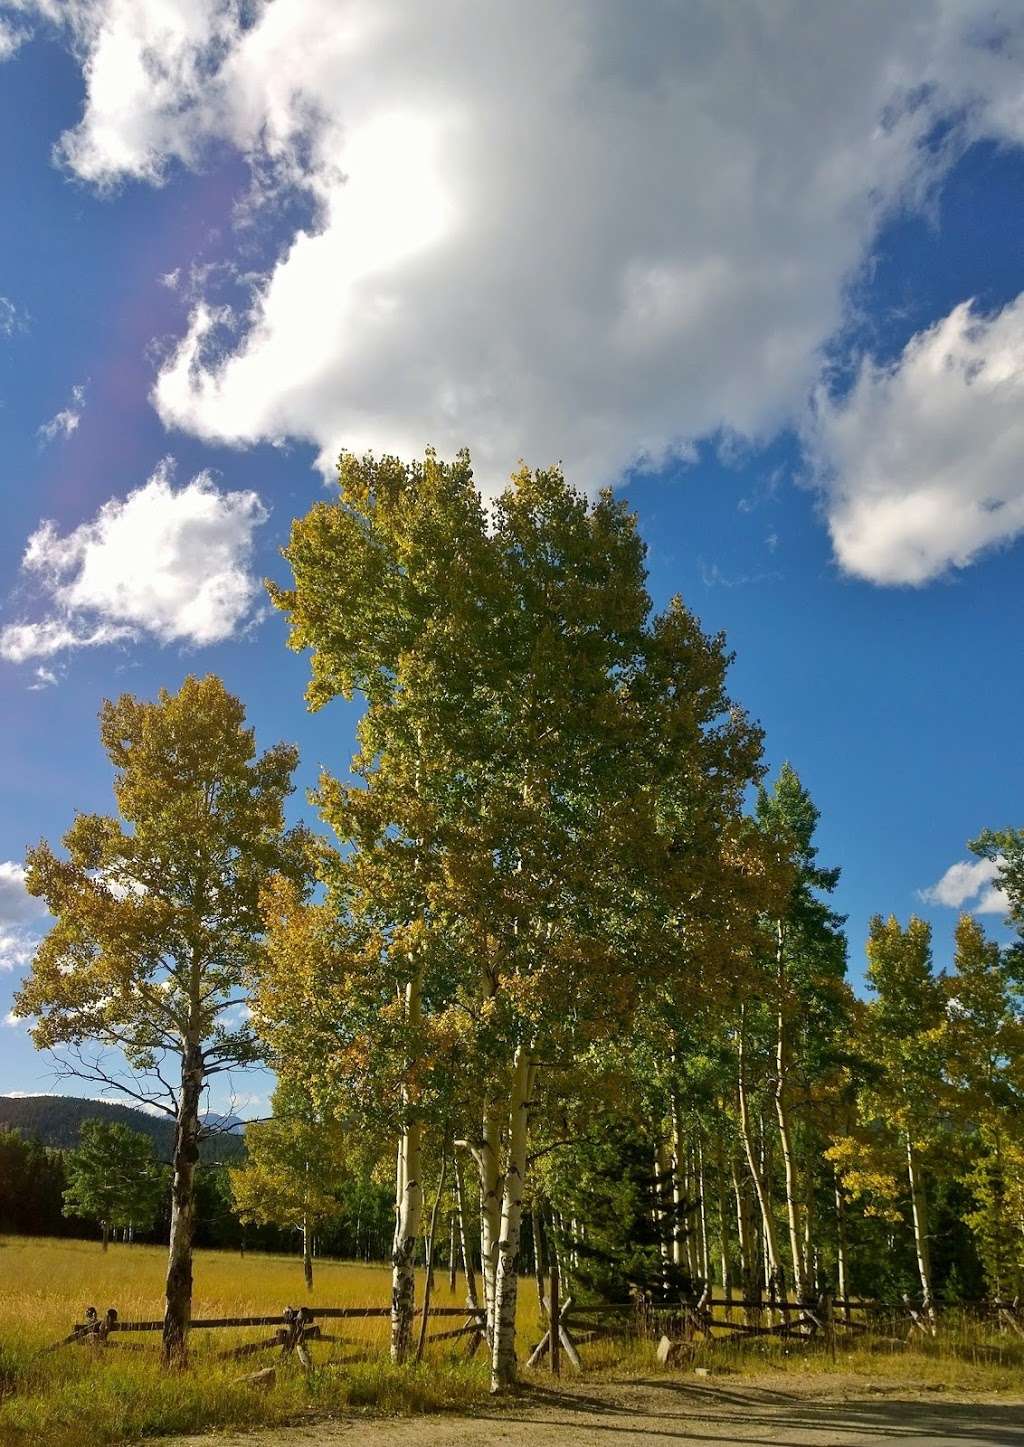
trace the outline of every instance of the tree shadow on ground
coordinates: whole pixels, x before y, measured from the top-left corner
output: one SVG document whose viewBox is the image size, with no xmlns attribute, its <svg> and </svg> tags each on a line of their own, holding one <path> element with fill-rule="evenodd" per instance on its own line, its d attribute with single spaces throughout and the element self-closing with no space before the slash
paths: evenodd
<svg viewBox="0 0 1024 1447">
<path fill-rule="evenodd" d="M 888 1394 L 850 1400 L 812 1400 L 789 1393 L 762 1388 L 730 1388 L 712 1384 L 632 1379 L 627 1383 L 608 1382 L 609 1396 L 532 1385 L 522 1400 L 544 1411 L 543 1426 L 571 1429 L 612 1436 L 642 1431 L 644 1437 L 676 1439 L 728 1446 L 748 1440 L 760 1447 L 798 1447 L 803 1442 L 821 1441 L 823 1433 L 831 1444 L 906 1442 L 976 1444 L 980 1447 L 1024 1447 L 1024 1406 L 1018 1403 L 974 1403 L 922 1400 Z M 617 1389 L 645 1394 L 632 1400 L 615 1397 Z"/>
</svg>

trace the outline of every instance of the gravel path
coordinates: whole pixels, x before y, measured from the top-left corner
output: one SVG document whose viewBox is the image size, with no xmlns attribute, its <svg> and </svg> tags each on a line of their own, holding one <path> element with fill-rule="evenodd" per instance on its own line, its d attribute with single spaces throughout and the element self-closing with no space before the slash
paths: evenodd
<svg viewBox="0 0 1024 1447">
<path fill-rule="evenodd" d="M 488 1408 L 469 1418 L 428 1416 L 395 1420 L 346 1419 L 228 1437 L 175 1439 L 173 1447 L 327 1447 L 480 1447 L 507 1444 L 511 1447 L 613 1447 L 680 1442 L 719 1447 L 748 1443 L 763 1447 L 1003 1447 L 1024 1447 L 1024 1399 L 953 1400 L 940 1393 L 913 1394 L 904 1387 L 867 1387 L 864 1383 L 832 1382 L 827 1390 L 787 1383 L 782 1387 L 712 1380 L 695 1382 L 682 1377 L 591 1382 L 551 1389 L 533 1388 L 512 1405 Z"/>
</svg>

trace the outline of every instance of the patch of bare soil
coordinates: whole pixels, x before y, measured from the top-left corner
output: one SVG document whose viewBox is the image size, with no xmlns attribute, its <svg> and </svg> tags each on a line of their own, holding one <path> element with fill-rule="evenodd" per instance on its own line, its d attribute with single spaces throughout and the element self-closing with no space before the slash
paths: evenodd
<svg viewBox="0 0 1024 1447">
<path fill-rule="evenodd" d="M 679 1442 L 719 1447 L 748 1443 L 764 1447 L 949 1447 L 1024 1447 L 1024 1399 L 952 1397 L 936 1392 L 915 1393 L 903 1385 L 831 1377 L 826 1385 L 819 1379 L 786 1376 L 784 1385 L 772 1385 L 772 1378 L 734 1383 L 728 1378 L 703 1379 L 682 1375 L 675 1377 L 606 1379 L 527 1388 L 512 1401 L 490 1404 L 473 1415 L 461 1417 L 428 1416 L 381 1420 L 352 1418 L 225 1437 L 176 1439 L 164 1447 L 329 1447 L 481 1447 L 507 1443 L 512 1447 L 614 1447 Z"/>
</svg>

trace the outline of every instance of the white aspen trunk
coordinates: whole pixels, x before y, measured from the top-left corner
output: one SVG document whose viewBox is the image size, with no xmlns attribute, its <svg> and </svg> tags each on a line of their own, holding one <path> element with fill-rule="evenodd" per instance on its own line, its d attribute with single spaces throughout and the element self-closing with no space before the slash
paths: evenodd
<svg viewBox="0 0 1024 1447">
<path fill-rule="evenodd" d="M 716 1196 L 719 1219 L 719 1252 L 721 1283 L 726 1301 L 731 1303 L 733 1285 L 729 1246 L 728 1211 L 724 1156 L 721 1135 L 717 1133 L 715 1145 L 715 1170 Z"/>
<path fill-rule="evenodd" d="M 449 1214 L 449 1235 L 448 1258 L 449 1293 L 454 1294 L 457 1281 L 457 1260 L 456 1227 L 455 1214 L 452 1210 Z"/>
<path fill-rule="evenodd" d="M 905 1133 L 905 1139 L 908 1179 L 910 1189 L 917 1263 L 922 1292 L 922 1302 L 924 1314 L 933 1320 L 935 1314 L 931 1275 L 930 1253 L 928 1241 L 927 1211 L 920 1169 L 908 1129 Z"/>
<path fill-rule="evenodd" d="M 691 1151 L 688 1146 L 683 1154 L 684 1168 L 684 1190 L 687 1209 L 685 1243 L 687 1267 L 691 1282 L 691 1287 L 695 1287 L 700 1275 L 699 1230 L 699 1220 L 695 1176 Z"/>
<path fill-rule="evenodd" d="M 849 1301 L 849 1286 L 847 1260 L 847 1245 L 845 1211 L 845 1206 L 839 1181 L 837 1176 L 834 1182 L 834 1194 L 836 1217 L 837 1257 L 837 1281 L 839 1298 L 848 1304 L 843 1308 L 845 1317 L 848 1321 L 850 1314 Z"/>
<path fill-rule="evenodd" d="M 684 1253 L 681 1227 L 683 1202 L 682 1181 L 682 1151 L 679 1104 L 677 1095 L 673 1091 L 671 1101 L 672 1147 L 672 1263 L 678 1268 L 683 1265 Z"/>
<path fill-rule="evenodd" d="M 668 1293 L 670 1274 L 668 1267 L 675 1257 L 675 1241 L 680 1235 L 680 1223 L 671 1219 L 671 1213 L 666 1207 L 669 1191 L 675 1195 L 675 1184 L 673 1177 L 672 1153 L 668 1143 L 659 1137 L 655 1150 L 654 1163 L 656 1180 L 655 1219 L 662 1269 L 662 1287 L 664 1295 Z"/>
<path fill-rule="evenodd" d="M 520 1045 L 516 1053 L 510 1109 L 508 1162 L 504 1186 L 495 1284 L 494 1333 L 492 1353 L 491 1391 L 496 1393 L 509 1389 L 516 1380 L 516 1317 L 519 1249 L 522 1218 L 522 1202 L 526 1172 L 529 1117 L 535 1073 L 531 1050 Z"/>
<path fill-rule="evenodd" d="M 700 1236 L 700 1250 L 702 1275 L 706 1286 L 711 1282 L 712 1271 L 711 1269 L 706 1190 L 705 1170 L 702 1138 L 698 1132 L 696 1139 L 696 1152 L 695 1171 L 698 1193 Z"/>
<path fill-rule="evenodd" d="M 485 1107 L 481 1145 L 475 1154 L 479 1171 L 481 1244 L 481 1263 L 488 1342 L 493 1345 L 495 1294 L 499 1241 L 501 1226 L 501 1184 L 500 1161 L 501 1128 L 500 1109 L 496 1100 L 490 1099 Z"/>
<path fill-rule="evenodd" d="M 807 1183 L 808 1194 L 803 1209 L 803 1250 L 804 1284 L 810 1299 L 816 1298 L 819 1288 L 818 1253 L 813 1240 L 813 1234 L 815 1226 L 814 1215 L 814 1202 L 811 1179 Z"/>
<path fill-rule="evenodd" d="M 988 1172 L 993 1210 L 995 1250 L 994 1263 L 994 1293 L 997 1300 L 1002 1300 L 1004 1295 L 1004 1278 L 1006 1274 L 1005 1249 L 1004 1192 L 1004 1172 L 1002 1142 L 1002 1131 L 995 1129 L 992 1139 L 992 1150 Z"/>
<path fill-rule="evenodd" d="M 453 1160 L 455 1192 L 455 1210 L 458 1234 L 466 1285 L 467 1304 L 475 1310 L 479 1309 L 476 1277 L 468 1242 L 466 1224 L 464 1183 L 461 1162 L 456 1149 Z"/>
<path fill-rule="evenodd" d="M 780 1281 L 778 1244 L 767 1186 L 756 1153 L 750 1127 L 749 1102 L 746 1083 L 745 1060 L 745 1032 L 741 1022 L 738 1049 L 738 1096 L 740 1133 L 748 1168 L 754 1187 L 760 1209 L 765 1247 L 765 1270 L 772 1275 L 776 1281 Z"/>
<path fill-rule="evenodd" d="M 391 1358 L 397 1364 L 407 1359 L 412 1341 L 415 1295 L 415 1253 L 422 1215 L 421 1148 L 421 1125 L 416 1119 L 408 1119 L 401 1140 L 396 1178 L 396 1225 L 392 1257 Z M 420 979 L 417 972 L 408 982 L 406 988 L 406 1020 L 413 1031 L 420 1024 Z M 410 1099 L 406 1091 L 405 1105 L 409 1107 Z"/>
<path fill-rule="evenodd" d="M 425 1282 L 419 1332 L 416 1350 L 415 1359 L 418 1364 L 422 1359 L 426 1343 L 430 1306 L 434 1283 L 434 1251 L 436 1238 L 438 1215 L 447 1172 L 447 1153 L 443 1153 L 440 1174 L 436 1193 L 429 1220 L 425 1252 Z"/>
<path fill-rule="evenodd" d="M 806 1285 L 801 1238 L 797 1178 L 788 1113 L 787 1085 L 788 1081 L 788 1048 L 784 1002 L 784 935 L 782 921 L 777 923 L 777 1019 L 775 1108 L 784 1168 L 787 1219 L 792 1267 L 792 1285 L 797 1301 L 804 1301 Z"/>
<path fill-rule="evenodd" d="M 420 1147 L 421 1129 L 418 1122 L 410 1122 L 402 1137 L 400 1150 L 402 1193 L 398 1209 L 392 1261 L 391 1357 L 396 1364 L 406 1360 L 411 1347 L 415 1297 L 415 1252 L 422 1214 L 422 1188 L 420 1178 Z"/>
<path fill-rule="evenodd" d="M 737 1231 L 740 1260 L 741 1295 L 747 1305 L 746 1312 L 748 1322 L 753 1322 L 758 1308 L 750 1303 L 760 1303 L 761 1291 L 758 1257 L 758 1243 L 751 1205 L 740 1176 L 736 1160 L 731 1158 L 731 1178 L 736 1209 Z"/>
<path fill-rule="evenodd" d="M 398 1246 L 402 1203 L 404 1198 L 405 1164 L 405 1141 L 404 1134 L 399 1137 L 396 1161 L 396 1180 L 394 1204 L 394 1223 L 392 1249 L 392 1255 Z"/>
</svg>

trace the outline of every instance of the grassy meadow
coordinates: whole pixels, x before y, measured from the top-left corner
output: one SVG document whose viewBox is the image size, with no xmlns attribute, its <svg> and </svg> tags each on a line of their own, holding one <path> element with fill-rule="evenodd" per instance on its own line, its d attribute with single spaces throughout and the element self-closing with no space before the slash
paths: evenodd
<svg viewBox="0 0 1024 1447">
<path fill-rule="evenodd" d="M 296 1364 L 283 1364 L 270 1391 L 256 1391 L 238 1378 L 277 1359 L 273 1350 L 242 1362 L 217 1362 L 216 1351 L 270 1334 L 259 1328 L 194 1332 L 190 1370 L 165 1374 L 158 1365 L 158 1334 L 116 1335 L 114 1347 L 99 1351 L 76 1345 L 40 1355 L 41 1349 L 65 1336 L 89 1304 L 102 1312 L 114 1305 L 124 1320 L 160 1317 L 165 1249 L 114 1243 L 105 1255 L 95 1242 L 0 1237 L 0 1444 L 4 1447 L 71 1447 L 71 1443 L 109 1444 L 218 1427 L 295 1422 L 351 1412 L 395 1413 L 468 1409 L 486 1398 L 488 1385 L 483 1353 L 467 1364 L 464 1341 L 434 1344 L 421 1367 L 393 1368 L 387 1359 L 388 1318 L 323 1323 L 346 1341 L 313 1345 L 314 1370 L 308 1374 Z M 938 1338 L 900 1345 L 892 1336 L 840 1345 L 834 1360 L 821 1343 L 807 1345 L 760 1340 L 695 1345 L 692 1365 L 758 1377 L 813 1373 L 851 1375 L 935 1390 L 1024 1391 L 1024 1343 L 950 1314 Z M 269 1315 L 306 1300 L 299 1257 L 202 1251 L 196 1254 L 194 1316 Z M 311 1305 L 385 1305 L 390 1298 L 390 1272 L 384 1266 L 318 1260 Z M 659 1373 L 651 1341 L 606 1341 L 581 1348 L 587 1374 Z M 537 1341 L 541 1331 L 533 1281 L 523 1277 L 520 1294 L 521 1348 Z M 435 1279 L 435 1305 L 463 1305 L 463 1283 L 451 1294 L 445 1272 Z M 439 1320 L 434 1331 L 454 1324 Z"/>
<path fill-rule="evenodd" d="M 346 1341 L 312 1346 L 316 1368 L 309 1377 L 296 1365 L 283 1368 L 270 1392 L 255 1392 L 237 1378 L 278 1360 L 273 1350 L 241 1362 L 216 1362 L 217 1351 L 273 1334 L 265 1329 L 198 1331 L 191 1338 L 192 1369 L 183 1373 L 163 1373 L 158 1364 L 159 1334 L 119 1334 L 111 1348 L 98 1352 L 76 1344 L 38 1356 L 39 1351 L 67 1334 L 89 1304 L 103 1312 L 114 1305 L 123 1320 L 160 1318 L 166 1248 L 112 1243 L 105 1255 L 95 1242 L 9 1237 L 0 1239 L 0 1442 L 5 1447 L 33 1444 L 108 1443 L 227 1424 L 271 1423 L 361 1409 L 390 1413 L 463 1407 L 487 1395 L 487 1374 L 482 1352 L 467 1365 L 464 1341 L 434 1345 L 421 1368 L 393 1369 L 387 1359 L 388 1318 L 323 1323 Z M 313 1295 L 305 1294 L 300 1257 L 198 1251 L 195 1260 L 195 1317 L 277 1314 L 287 1305 L 388 1305 L 391 1274 L 386 1266 L 317 1261 Z M 447 1273 L 435 1273 L 434 1304 L 462 1306 L 465 1288 L 449 1293 Z M 524 1291 L 523 1324 L 527 1334 L 536 1329 L 536 1299 Z"/>
</svg>

